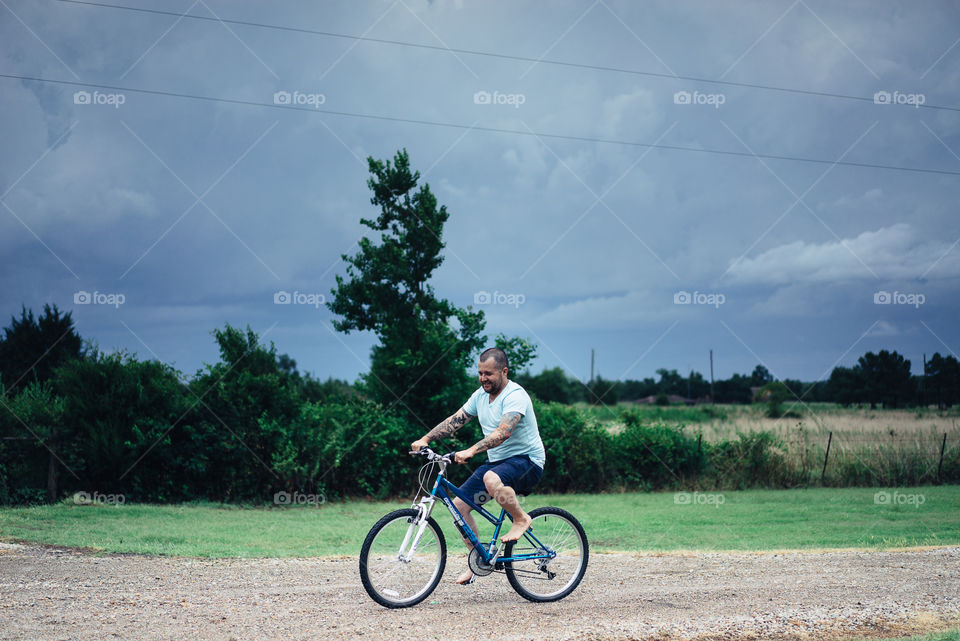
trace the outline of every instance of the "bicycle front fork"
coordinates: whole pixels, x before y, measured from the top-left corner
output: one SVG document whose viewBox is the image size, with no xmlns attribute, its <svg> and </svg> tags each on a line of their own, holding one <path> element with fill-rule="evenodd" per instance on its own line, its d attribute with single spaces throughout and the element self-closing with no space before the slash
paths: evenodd
<svg viewBox="0 0 960 641">
<path fill-rule="evenodd" d="M 414 504 L 414 508 L 419 511 L 418 517 L 410 523 L 407 532 L 398 552 L 398 559 L 405 563 L 409 563 L 412 559 L 426 528 L 435 500 L 433 496 L 424 496 L 418 504 Z"/>
</svg>

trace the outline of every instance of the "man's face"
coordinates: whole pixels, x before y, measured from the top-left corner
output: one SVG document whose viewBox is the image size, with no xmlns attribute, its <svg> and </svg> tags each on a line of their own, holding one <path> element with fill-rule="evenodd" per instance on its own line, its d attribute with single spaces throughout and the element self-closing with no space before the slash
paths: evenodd
<svg viewBox="0 0 960 641">
<path fill-rule="evenodd" d="M 505 385 L 506 381 L 507 368 L 498 369 L 494 358 L 490 358 L 479 363 L 478 369 L 480 382 L 484 391 L 488 393 L 497 393 Z"/>
</svg>

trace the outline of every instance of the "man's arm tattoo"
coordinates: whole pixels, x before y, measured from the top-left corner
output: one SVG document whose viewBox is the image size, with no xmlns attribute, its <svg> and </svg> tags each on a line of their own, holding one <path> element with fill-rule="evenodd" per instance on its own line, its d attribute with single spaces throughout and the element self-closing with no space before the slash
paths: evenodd
<svg viewBox="0 0 960 641">
<path fill-rule="evenodd" d="M 459 411 L 439 424 L 428 433 L 425 437 L 426 441 L 431 441 L 445 438 L 453 434 L 470 420 L 473 417 L 460 409 Z"/>
<path fill-rule="evenodd" d="M 501 417 L 501 422 L 497 429 L 474 446 L 479 453 L 500 445 L 510 437 L 522 417 L 521 413 L 515 412 L 508 412 Z"/>
</svg>

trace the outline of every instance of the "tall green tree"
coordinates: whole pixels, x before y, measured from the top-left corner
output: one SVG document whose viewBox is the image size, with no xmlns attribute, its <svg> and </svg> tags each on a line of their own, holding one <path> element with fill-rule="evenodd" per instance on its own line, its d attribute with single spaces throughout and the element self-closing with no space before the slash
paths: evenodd
<svg viewBox="0 0 960 641">
<path fill-rule="evenodd" d="M 79 357 L 83 351 L 82 341 L 76 330 L 70 313 L 62 313 L 57 307 L 47 304 L 41 317 L 35 317 L 33 311 L 23 307 L 20 318 L 11 317 L 11 325 L 4 329 L 4 334 L 0 341 L 0 377 L 3 381 L 8 395 L 13 396 L 32 382 L 45 382 L 51 379 L 56 368 L 72 359 Z"/>
<path fill-rule="evenodd" d="M 271 495 L 279 481 L 279 474 L 271 468 L 274 455 L 289 439 L 287 428 L 301 411 L 303 392 L 295 363 L 289 356 L 278 354 L 274 343 L 264 344 L 249 325 L 245 330 L 228 325 L 213 332 L 220 351 L 220 361 L 198 372 L 191 382 L 188 400 L 193 409 L 183 420 L 195 426 L 198 453 L 194 459 L 202 463 L 202 472 L 209 480 L 207 495 L 223 500 L 258 499 Z"/>
<path fill-rule="evenodd" d="M 483 345 L 484 313 L 460 308 L 437 296 L 428 280 L 443 261 L 443 228 L 450 215 L 445 206 L 439 206 L 427 183 L 418 186 L 421 174 L 412 170 L 406 149 L 398 152 L 391 162 L 368 158 L 370 177 L 367 184 L 372 192 L 371 203 L 380 209 L 376 219 L 361 218 L 362 225 L 379 234 L 379 239 L 361 238 L 357 254 L 342 256 L 347 265 L 346 277 L 337 276 L 328 308 L 339 317 L 333 324 L 339 332 L 374 331 L 380 343 L 372 348 L 371 369 L 362 380 L 365 393 L 384 405 L 395 408 L 423 426 L 431 426 L 454 410 L 466 397 L 474 383 L 467 371 L 473 356 Z"/>
<path fill-rule="evenodd" d="M 865 387 L 865 400 L 871 403 L 871 408 L 875 408 L 877 404 L 882 404 L 886 408 L 896 408 L 914 397 L 913 380 L 910 373 L 910 361 L 895 351 L 882 350 L 876 354 L 869 352 L 859 358 L 857 367 L 861 370 Z"/>
<path fill-rule="evenodd" d="M 850 368 L 838 366 L 832 370 L 831 375 L 826 385 L 827 391 L 827 398 L 846 407 L 851 404 L 863 402 L 866 398 L 862 369 L 855 367 Z"/>
<path fill-rule="evenodd" d="M 960 402 L 960 362 L 950 354 L 943 358 L 939 353 L 935 353 L 926 365 L 925 379 L 924 383 L 927 389 L 929 397 L 936 402 L 939 408 L 948 408 L 954 404 Z"/>
<path fill-rule="evenodd" d="M 751 385 L 757 387 L 763 386 L 773 381 L 774 377 L 764 365 L 758 364 L 753 371 L 751 375 Z"/>
<path fill-rule="evenodd" d="M 543 371 L 536 375 L 521 373 L 516 376 L 516 381 L 541 401 L 568 404 L 581 400 L 584 387 L 579 381 L 569 378 L 561 367 L 554 367 Z"/>
</svg>

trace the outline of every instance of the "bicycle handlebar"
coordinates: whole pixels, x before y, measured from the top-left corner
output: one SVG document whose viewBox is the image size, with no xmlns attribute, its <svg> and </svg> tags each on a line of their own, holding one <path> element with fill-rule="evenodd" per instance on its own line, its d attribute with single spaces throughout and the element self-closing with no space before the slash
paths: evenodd
<svg viewBox="0 0 960 641">
<path fill-rule="evenodd" d="M 448 463 L 455 463 L 455 452 L 451 452 L 441 455 L 435 452 L 430 447 L 424 447 L 417 451 L 410 451 L 409 454 L 416 456 L 425 456 L 430 461 L 442 461 Z"/>
</svg>

